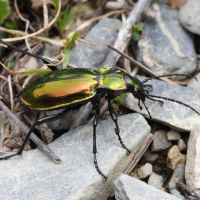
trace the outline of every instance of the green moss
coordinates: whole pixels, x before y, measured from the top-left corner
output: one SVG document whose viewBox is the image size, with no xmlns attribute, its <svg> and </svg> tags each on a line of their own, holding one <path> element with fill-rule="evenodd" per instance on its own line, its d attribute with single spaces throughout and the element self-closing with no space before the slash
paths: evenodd
<svg viewBox="0 0 200 200">
<path fill-rule="evenodd" d="M 6 18 L 10 11 L 10 9 L 9 5 L 8 0 L 0 0 L 0 23 L 1 25 Z"/>
</svg>

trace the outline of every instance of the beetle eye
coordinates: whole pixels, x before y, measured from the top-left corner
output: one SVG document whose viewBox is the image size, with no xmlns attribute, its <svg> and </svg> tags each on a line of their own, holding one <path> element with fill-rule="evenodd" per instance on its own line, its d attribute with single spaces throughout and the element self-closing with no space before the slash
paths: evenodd
<svg viewBox="0 0 200 200">
<path fill-rule="evenodd" d="M 138 93 L 138 88 L 134 88 L 133 93 Z"/>
</svg>

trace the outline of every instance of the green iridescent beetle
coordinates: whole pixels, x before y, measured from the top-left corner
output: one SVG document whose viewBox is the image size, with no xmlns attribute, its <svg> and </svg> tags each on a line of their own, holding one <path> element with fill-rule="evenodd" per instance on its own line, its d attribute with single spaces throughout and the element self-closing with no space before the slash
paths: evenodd
<svg viewBox="0 0 200 200">
<path fill-rule="evenodd" d="M 108 106 L 111 117 L 116 126 L 115 131 L 123 148 L 125 148 L 129 154 L 130 151 L 124 144 L 120 136 L 120 133 L 117 121 L 117 116 L 112 106 L 111 101 L 122 94 L 127 93 L 132 93 L 134 97 L 138 99 L 138 105 L 141 110 L 140 101 L 143 103 L 151 119 L 151 116 L 145 104 L 145 99 L 147 98 L 154 101 L 158 101 L 162 104 L 163 102 L 154 98 L 154 97 L 171 101 L 187 106 L 200 115 L 196 110 L 188 105 L 178 101 L 164 97 L 157 96 L 148 94 L 153 86 L 143 84 L 147 81 L 156 78 L 163 77 L 165 76 L 160 76 L 148 78 L 141 82 L 137 77 L 133 77 L 124 70 L 120 68 L 115 67 L 101 68 L 97 70 L 83 68 L 65 69 L 59 70 L 58 66 L 49 66 L 52 72 L 42 76 L 32 83 L 22 89 L 18 95 L 18 102 L 34 110 L 51 110 L 65 108 L 63 112 L 58 114 L 40 119 L 31 127 L 19 151 L 13 154 L 0 157 L 0 160 L 9 158 L 17 155 L 21 155 L 24 148 L 35 126 L 38 125 L 56 120 L 60 118 L 69 111 L 77 109 L 89 102 L 93 104 L 96 110 L 93 126 L 93 146 L 94 162 L 96 169 L 106 180 L 108 178 L 99 169 L 96 157 L 97 150 L 96 145 L 96 128 L 99 120 L 100 110 L 99 106 L 101 98 L 105 96 L 108 101 Z M 49 60 L 37 55 L 31 54 L 6 43 L 0 39 L 1 42 L 5 44 L 10 48 L 40 59 L 46 64 L 53 64 Z M 186 75 L 176 74 L 164 75 L 167 76 L 177 75 L 181 76 L 188 76 Z"/>
</svg>

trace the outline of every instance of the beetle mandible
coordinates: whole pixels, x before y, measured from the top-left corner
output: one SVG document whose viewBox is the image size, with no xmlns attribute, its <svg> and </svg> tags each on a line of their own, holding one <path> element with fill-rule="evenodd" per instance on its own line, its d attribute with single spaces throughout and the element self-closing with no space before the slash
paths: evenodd
<svg viewBox="0 0 200 200">
<path fill-rule="evenodd" d="M 97 150 L 96 143 L 96 128 L 98 124 L 100 113 L 100 99 L 105 96 L 108 101 L 108 106 L 111 117 L 114 122 L 116 127 L 115 130 L 117 136 L 123 148 L 127 150 L 129 155 L 130 151 L 124 144 L 120 136 L 120 131 L 117 120 L 117 116 L 112 106 L 111 101 L 122 94 L 127 93 L 131 93 L 138 101 L 138 105 L 141 110 L 140 101 L 143 103 L 151 119 L 152 118 L 145 104 L 145 99 L 147 98 L 153 101 L 157 101 L 163 104 L 163 102 L 154 98 L 167 100 L 181 104 L 191 109 L 199 115 L 199 112 L 187 104 L 168 98 L 149 94 L 149 89 L 153 86 L 144 84 L 148 81 L 156 78 L 176 75 L 179 76 L 189 76 L 182 74 L 172 74 L 147 78 L 141 82 L 138 78 L 132 76 L 124 70 L 120 68 L 114 67 L 101 68 L 97 70 L 86 68 L 60 69 L 56 66 L 47 66 L 53 71 L 40 77 L 20 91 L 17 97 L 18 102 L 34 110 L 52 110 L 64 108 L 66 109 L 62 112 L 55 115 L 42 118 L 33 124 L 28 133 L 21 147 L 16 153 L 0 157 L 0 160 L 9 158 L 17 155 L 21 155 L 26 144 L 30 136 L 36 125 L 38 125 L 56 120 L 60 118 L 71 110 L 77 109 L 89 102 L 91 102 L 95 108 L 96 111 L 93 123 L 93 144 L 94 164 L 97 171 L 106 181 L 107 176 L 103 174 L 98 165 L 96 157 Z M 40 59 L 46 64 L 53 64 L 50 60 L 17 48 L 7 43 L 0 39 L 1 42 L 9 48 Z"/>
</svg>

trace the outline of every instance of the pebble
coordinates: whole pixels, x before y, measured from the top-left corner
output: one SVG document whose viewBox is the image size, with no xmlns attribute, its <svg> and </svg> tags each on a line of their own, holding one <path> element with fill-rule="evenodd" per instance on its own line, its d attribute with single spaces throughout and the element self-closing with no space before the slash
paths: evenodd
<svg viewBox="0 0 200 200">
<path fill-rule="evenodd" d="M 193 127 L 195 128 L 191 131 L 188 144 L 187 155 L 186 165 L 185 176 L 186 181 L 187 185 L 188 186 L 192 188 L 200 188 L 200 126 L 198 125 L 199 126 Z"/>
<path fill-rule="evenodd" d="M 175 141 L 180 139 L 181 138 L 181 134 L 178 132 L 173 130 L 169 130 L 171 131 L 167 132 L 167 140 L 170 141 Z"/>
<path fill-rule="evenodd" d="M 151 148 L 152 153 L 153 152 L 157 152 L 162 151 L 171 147 L 172 145 L 172 143 L 168 141 L 167 140 L 166 132 L 161 130 L 159 131 L 157 131 L 155 132 Z"/>
<path fill-rule="evenodd" d="M 140 179 L 145 178 L 151 175 L 153 166 L 149 163 L 146 163 L 146 164 L 138 169 L 138 175 Z"/>
<path fill-rule="evenodd" d="M 180 150 L 177 145 L 175 145 L 169 150 L 167 160 L 167 166 L 172 169 L 175 170 L 175 169 L 177 165 L 185 162 L 186 160 L 186 155 L 181 153 Z"/>
<path fill-rule="evenodd" d="M 188 0 L 181 8 L 179 12 L 179 19 L 183 27 L 190 31 L 191 32 L 195 34 L 196 34 L 200 35 L 200 1 L 198 0 Z"/>
<path fill-rule="evenodd" d="M 173 195 L 180 199 L 184 200 L 186 198 L 184 196 L 180 194 L 180 192 L 176 189 L 170 189 L 169 192 Z"/>
<path fill-rule="evenodd" d="M 170 190 L 173 189 L 178 189 L 178 187 L 177 182 L 179 181 L 183 182 L 185 179 L 185 163 L 180 163 L 182 164 L 178 164 L 175 169 L 173 174 L 168 184 Z"/>
<path fill-rule="evenodd" d="M 162 187 L 164 182 L 164 178 L 162 176 L 155 174 L 157 173 L 152 172 L 152 173 L 149 178 L 148 180 L 148 184 L 157 188 L 161 188 Z"/>
<path fill-rule="evenodd" d="M 178 142 L 178 146 L 181 152 L 182 151 L 187 149 L 187 147 L 183 139 L 179 139 Z"/>
</svg>

